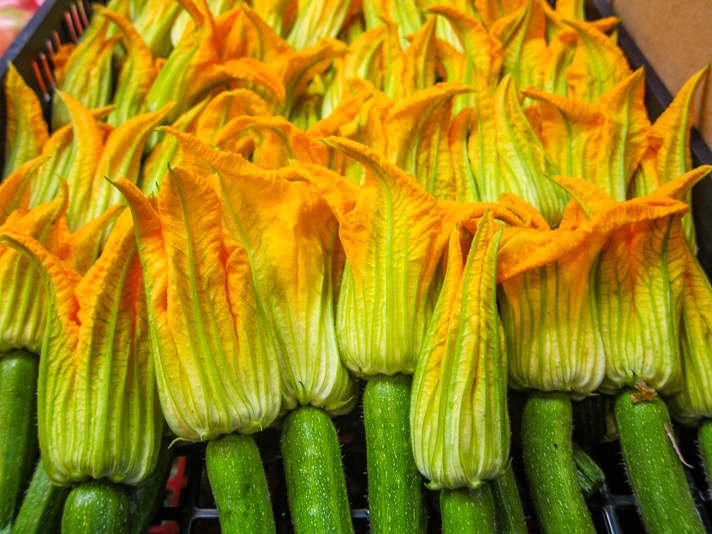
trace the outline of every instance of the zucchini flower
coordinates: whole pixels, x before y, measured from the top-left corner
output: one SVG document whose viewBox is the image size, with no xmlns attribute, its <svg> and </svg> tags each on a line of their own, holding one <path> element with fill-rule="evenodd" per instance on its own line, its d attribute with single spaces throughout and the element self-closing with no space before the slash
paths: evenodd
<svg viewBox="0 0 712 534">
<path fill-rule="evenodd" d="M 504 338 L 497 311 L 496 296 L 497 251 L 502 231 L 496 227 L 490 212 L 480 219 L 467 256 L 463 257 L 460 228 L 453 230 L 450 236 L 444 282 L 429 328 L 424 340 L 414 377 L 410 413 L 411 441 L 415 460 L 421 473 L 430 481 L 428 485 L 431 489 L 470 487 L 476 489 L 485 481 L 497 477 L 507 462 L 510 441 L 506 394 L 507 376 L 507 362 Z"/>
<path fill-rule="evenodd" d="M 192 441 L 206 440 L 236 431 L 248 434 L 266 427 L 279 415 L 280 404 L 279 368 L 272 336 L 266 325 L 265 314 L 257 299 L 245 248 L 230 237 L 222 221 L 220 197 L 214 182 L 178 166 L 162 184 L 157 202 L 151 203 L 138 188 L 121 177 L 115 183 L 129 203 L 134 217 L 139 252 L 145 273 L 144 280 L 148 302 L 147 311 L 158 391 L 166 421 L 177 437 Z"/>
<path fill-rule="evenodd" d="M 712 378 L 712 287 L 701 266 L 688 247 L 685 247 L 685 267 L 683 275 L 682 306 L 682 325 L 681 346 L 683 377 L 683 388 L 668 399 L 671 408 L 676 418 L 687 424 L 695 424 L 702 419 L 712 419 L 712 398 L 710 384 Z"/>
<path fill-rule="evenodd" d="M 710 167 L 701 167 L 669 182 L 648 196 L 626 201 L 622 205 L 647 204 L 652 210 L 623 225 L 618 224 L 616 212 L 608 216 L 617 227 L 601 252 L 597 269 L 597 285 L 599 318 L 607 363 L 606 379 L 602 386 L 603 391 L 614 391 L 626 385 L 632 387 L 640 380 L 661 393 L 676 392 L 680 386 L 681 370 L 679 338 L 683 273 L 685 268 L 684 243 L 677 240 L 677 232 L 681 231 L 680 219 L 687 210 L 686 204 L 671 198 L 679 198 L 678 191 L 685 191 L 710 171 Z M 595 211 L 600 204 L 591 198 L 582 201 L 585 210 Z"/>
<path fill-rule="evenodd" d="M 607 330 L 600 309 L 600 288 L 602 251 L 609 241 L 621 229 L 683 212 L 685 205 L 672 199 L 647 197 L 619 203 L 590 183 L 578 179 L 556 178 L 574 197 L 565 210 L 559 229 L 551 230 L 537 212 L 510 197 L 505 197 L 503 203 L 522 217 L 530 220 L 529 228 L 505 230 L 500 257 L 501 270 L 499 274 L 502 320 L 507 337 L 511 384 L 515 387 L 568 392 L 576 396 L 586 396 L 596 390 L 604 379 L 608 355 L 604 341 Z M 514 277 L 508 270 L 520 261 L 538 263 L 539 267 Z"/>
<path fill-rule="evenodd" d="M 167 118 L 168 122 L 173 122 L 183 113 L 196 103 L 198 99 L 208 91 L 218 86 L 239 80 L 253 82 L 262 86 L 275 95 L 279 100 L 283 100 L 285 95 L 284 87 L 271 73 L 265 64 L 252 58 L 245 57 L 220 62 L 220 37 L 216 29 L 215 21 L 204 0 L 182 0 L 181 4 L 189 12 L 196 25 L 185 34 L 170 55 L 154 82 L 146 98 L 146 106 L 149 111 L 155 111 L 171 101 L 175 104 Z"/>
<path fill-rule="evenodd" d="M 191 158 L 207 163 L 219 176 L 223 206 L 225 231 L 244 246 L 250 259 L 256 294 L 276 337 L 282 381 L 283 408 L 290 410 L 298 406 L 313 405 L 334 415 L 351 411 L 357 399 L 357 384 L 340 361 L 334 318 L 334 303 L 342 264 L 339 260 L 343 254 L 338 241 L 338 224 L 326 201 L 318 194 L 314 186 L 300 178 L 293 170 L 267 171 L 236 155 L 214 150 L 192 136 L 171 131 L 178 139 L 189 165 Z M 308 166 L 299 170 L 307 179 L 321 168 Z"/>
<path fill-rule="evenodd" d="M 130 214 L 126 212 L 119 220 L 100 258 L 83 277 L 69 265 L 48 251 L 36 240 L 13 231 L 3 232 L 0 243 L 20 250 L 30 258 L 41 274 L 53 312 L 46 326 L 38 385 L 38 416 L 40 444 L 47 472 L 56 483 L 64 484 L 105 477 L 115 482 L 135 484 L 149 476 L 156 463 L 163 426 L 157 399 L 150 353 L 145 296 L 141 282 L 141 271 Z"/>
<path fill-rule="evenodd" d="M 4 162 L 5 166 L 2 175 L 3 180 L 9 176 L 24 163 L 42 154 L 42 148 L 49 138 L 48 129 L 44 119 L 41 106 L 34 92 L 26 84 L 12 63 L 9 63 L 5 81 L 6 109 L 6 136 L 5 147 L 0 147 L 4 152 Z"/>
<path fill-rule="evenodd" d="M 694 122 L 693 103 L 696 91 L 710 68 L 705 67 L 686 82 L 675 97 L 670 105 L 647 131 L 647 149 L 634 178 L 629 195 L 634 196 L 648 195 L 670 180 L 692 170 L 692 160 L 690 150 L 690 134 Z M 683 216 L 682 223 L 686 238 L 693 251 L 697 249 L 696 237 L 691 211 Z M 691 194 L 689 190 L 682 199 L 691 205 Z"/>
<path fill-rule="evenodd" d="M 90 25 L 78 45 L 72 51 L 63 68 L 64 74 L 57 84 L 59 90 L 72 96 L 89 109 L 93 109 L 108 105 L 111 101 L 112 89 L 114 84 L 112 58 L 115 46 L 122 40 L 120 36 L 108 36 L 111 25 L 107 19 L 101 18 Z M 66 109 L 59 100 L 54 100 L 52 121 L 54 130 L 71 122 Z"/>
<path fill-rule="evenodd" d="M 64 217 L 68 204 L 66 183 L 61 181 L 59 196 L 28 210 L 29 186 L 32 172 L 37 165 L 36 160 L 23 165 L 0 186 L 0 232 L 13 232 L 33 238 L 80 273 L 84 274 L 98 255 L 101 231 L 117 216 L 117 208 L 110 209 L 101 217 L 91 222 L 71 235 Z M 31 260 L 17 251 L 0 246 L 0 352 L 23 348 L 39 355 L 48 316 L 48 301 L 44 291 L 37 290 L 38 271 Z"/>
<path fill-rule="evenodd" d="M 456 219 L 455 212 L 445 207 L 420 186 L 415 179 L 362 145 L 342 138 L 330 137 L 326 142 L 362 164 L 367 169 L 363 186 L 331 175 L 324 177 L 314 176 L 340 223 L 339 233 L 348 261 L 345 268 L 337 309 L 337 334 L 344 362 L 357 376 L 390 375 L 397 373 L 413 374 L 439 289 L 438 264 L 447 243 L 448 231 Z"/>
</svg>

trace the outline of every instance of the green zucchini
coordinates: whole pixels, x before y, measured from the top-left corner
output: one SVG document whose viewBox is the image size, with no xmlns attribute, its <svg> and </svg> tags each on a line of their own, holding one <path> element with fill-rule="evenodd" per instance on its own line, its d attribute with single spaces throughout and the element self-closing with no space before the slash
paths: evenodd
<svg viewBox="0 0 712 534">
<path fill-rule="evenodd" d="M 45 470 L 43 462 L 40 460 L 37 464 L 35 471 L 12 530 L 13 534 L 51 534 L 60 532 L 62 513 L 65 501 L 72 487 L 55 485 Z"/>
<path fill-rule="evenodd" d="M 533 500 L 542 530 L 547 534 L 595 534 L 595 529 L 582 495 L 572 448 L 572 410 L 570 398 L 566 393 L 535 391 L 530 394 L 525 405 L 522 420 L 522 445 L 525 468 Z"/>
<path fill-rule="evenodd" d="M 22 498 L 30 482 L 39 453 L 37 430 L 37 401 L 36 394 L 39 360 L 38 356 L 23 350 L 16 350 L 0 356 L 0 428 L 5 433 L 0 442 L 0 507 L 0 530 L 9 529 L 20 507 Z"/>
<path fill-rule="evenodd" d="M 403 375 L 378 375 L 367 382 L 363 399 L 364 421 L 366 437 L 369 504 L 371 523 L 371 531 L 375 534 L 416 534 L 425 532 L 428 523 L 423 498 L 423 481 L 415 463 L 410 444 L 409 413 L 411 390 L 411 378 Z"/>
<path fill-rule="evenodd" d="M 206 465 L 216 504 L 223 534 L 249 533 L 254 534 L 272 534 L 276 532 L 274 518 L 264 469 L 260 455 L 254 440 L 251 436 L 234 433 L 209 441 L 206 453 Z"/>
<path fill-rule="evenodd" d="M 574 442 L 572 442 L 574 459 L 576 466 L 579 483 L 582 492 L 585 497 L 589 497 L 599 490 L 605 481 L 605 475 L 602 470 L 589 455 Z"/>
<path fill-rule="evenodd" d="M 657 395 L 651 400 L 639 400 L 633 389 L 626 389 L 618 395 L 615 405 L 615 415 L 621 447 L 630 483 L 634 491 L 639 508 L 648 532 L 652 534 L 701 533 L 705 531 L 691 495 L 681 461 L 673 444 L 672 427 L 667 407 Z"/>
<path fill-rule="evenodd" d="M 698 445 L 709 488 L 712 488 L 712 420 L 706 419 L 701 422 L 698 431 Z"/>
<path fill-rule="evenodd" d="M 92 479 L 73 488 L 67 497 L 62 518 L 62 534 L 78 534 L 82 533 L 103 534 L 130 534 L 129 515 L 129 502 L 126 488 L 119 484 L 113 483 L 104 479 L 98 480 Z"/>
<path fill-rule="evenodd" d="M 495 506 L 490 483 L 485 481 L 478 489 L 462 488 L 453 490 L 449 489 L 440 490 L 440 504 L 442 520 L 442 534 L 496 533 L 496 521 Z"/>
<path fill-rule="evenodd" d="M 302 405 L 288 414 L 283 424 L 281 443 L 289 505 L 296 534 L 314 534 L 323 533 L 348 534 L 353 533 L 349 505 L 338 437 L 330 417 L 322 409 Z"/>
<path fill-rule="evenodd" d="M 495 508 L 496 520 L 499 534 L 527 534 L 527 529 L 525 519 L 514 473 L 510 464 L 503 473 L 497 478 L 490 482 Z"/>
<path fill-rule="evenodd" d="M 160 448 L 157 464 L 151 476 L 136 486 L 129 489 L 128 493 L 131 530 L 132 534 L 145 534 L 153 519 L 164 495 L 167 481 L 170 475 L 173 461 L 173 450 L 169 448 L 170 441 L 165 439 Z"/>
</svg>

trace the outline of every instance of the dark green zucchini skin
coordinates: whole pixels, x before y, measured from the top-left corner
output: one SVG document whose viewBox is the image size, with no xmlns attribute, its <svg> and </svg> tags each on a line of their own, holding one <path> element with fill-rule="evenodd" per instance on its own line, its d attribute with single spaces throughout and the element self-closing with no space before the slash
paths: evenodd
<svg viewBox="0 0 712 534">
<path fill-rule="evenodd" d="M 98 480 L 94 479 L 80 484 L 72 489 L 67 498 L 62 519 L 62 534 L 69 534 L 91 533 L 96 534 L 130 534 L 130 519 L 128 493 L 126 487 L 104 479 Z"/>
<path fill-rule="evenodd" d="M 301 406 L 289 413 L 285 419 L 282 431 L 281 445 L 289 503 L 294 527 L 296 534 L 318 534 L 322 533 L 353 534 L 353 529 L 338 437 L 330 417 L 323 410 L 308 406 Z"/>
<path fill-rule="evenodd" d="M 363 399 L 364 421 L 366 437 L 369 504 L 372 533 L 379 534 L 425 533 L 427 526 L 427 517 L 423 496 L 424 484 L 414 460 L 410 444 L 409 410 L 411 391 L 411 378 L 403 375 L 378 375 L 367 382 Z"/>
<path fill-rule="evenodd" d="M 60 532 L 63 508 L 71 488 L 67 486 L 58 486 L 54 484 L 47 473 L 41 460 L 37 464 L 35 471 L 12 530 L 12 534 L 52 534 Z"/>
<path fill-rule="evenodd" d="M 272 534 L 276 532 L 275 523 L 264 469 L 259 451 L 252 436 L 234 433 L 209 441 L 206 452 L 206 462 L 208 474 L 219 514 L 222 532 L 226 534 L 250 533 L 257 534 Z"/>
<path fill-rule="evenodd" d="M 491 481 L 491 488 L 494 499 L 495 510 L 498 532 L 500 534 L 527 534 L 527 527 L 514 473 L 510 465 L 498 478 Z"/>
<path fill-rule="evenodd" d="M 528 396 L 522 416 L 522 448 L 525 467 L 530 489 L 541 528 L 545 534 L 595 534 L 595 529 L 582 495 L 572 447 L 572 410 L 570 398 L 566 393 L 535 391 Z"/>
<path fill-rule="evenodd" d="M 633 488 L 639 508 L 648 532 L 652 534 L 682 534 L 705 533 L 704 528 L 693 501 L 682 464 L 671 440 L 672 426 L 666 405 L 657 395 L 651 400 L 638 400 L 634 389 L 625 389 L 618 396 L 615 403 L 615 415 L 621 447 L 630 483 Z"/>
<path fill-rule="evenodd" d="M 703 465 L 708 483 L 708 487 L 712 489 L 712 420 L 707 419 L 702 421 L 698 430 L 698 445 L 701 457 L 703 461 Z"/>
<path fill-rule="evenodd" d="M 156 466 L 151 476 L 137 486 L 130 488 L 128 493 L 131 530 L 132 534 L 145 534 L 153 519 L 160 505 L 171 470 L 174 456 L 173 449 L 169 449 L 170 441 L 165 439 L 161 446 Z"/>
<path fill-rule="evenodd" d="M 0 430 L 3 434 L 0 445 L 0 530 L 9 529 L 20 507 L 22 498 L 29 484 L 39 455 L 37 429 L 37 398 L 36 393 L 39 362 L 39 356 L 23 350 L 16 350 L 0 356 Z"/>
</svg>

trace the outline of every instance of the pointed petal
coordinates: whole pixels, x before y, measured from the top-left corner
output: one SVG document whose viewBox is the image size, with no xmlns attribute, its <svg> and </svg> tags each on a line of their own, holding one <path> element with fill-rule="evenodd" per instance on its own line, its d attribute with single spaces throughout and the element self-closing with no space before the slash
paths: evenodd
<svg viewBox="0 0 712 534">
<path fill-rule="evenodd" d="M 8 177 L 25 162 L 40 155 L 42 150 L 42 146 L 47 142 L 49 135 L 40 104 L 35 94 L 26 84 L 11 62 L 8 67 L 5 83 L 5 90 L 6 100 L 5 107 L 6 113 L 5 122 L 6 126 L 5 137 L 3 178 Z"/>
</svg>

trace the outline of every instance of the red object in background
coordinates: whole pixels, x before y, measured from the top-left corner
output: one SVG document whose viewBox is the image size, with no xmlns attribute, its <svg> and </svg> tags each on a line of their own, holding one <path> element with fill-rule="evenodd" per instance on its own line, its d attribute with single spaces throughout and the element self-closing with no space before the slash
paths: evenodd
<svg viewBox="0 0 712 534">
<path fill-rule="evenodd" d="M 4 53 L 44 0 L 0 0 L 0 56 Z"/>
</svg>

